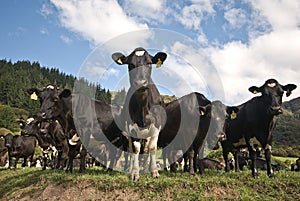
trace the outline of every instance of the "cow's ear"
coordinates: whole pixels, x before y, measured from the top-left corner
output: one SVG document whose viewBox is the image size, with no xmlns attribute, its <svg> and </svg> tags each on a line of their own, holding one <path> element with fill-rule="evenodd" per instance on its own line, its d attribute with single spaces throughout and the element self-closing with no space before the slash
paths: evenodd
<svg viewBox="0 0 300 201">
<path fill-rule="evenodd" d="M 71 90 L 67 89 L 65 89 L 59 94 L 59 98 L 66 98 L 70 96 L 71 96 L 72 93 Z"/>
<path fill-rule="evenodd" d="M 30 98 L 33 100 L 37 100 L 38 99 L 40 94 L 40 90 L 39 90 L 35 88 L 31 88 L 27 90 L 27 94 L 28 92 L 30 94 Z"/>
<path fill-rule="evenodd" d="M 237 116 L 237 112 L 238 114 L 239 108 L 237 107 L 233 106 L 231 107 L 227 107 L 226 111 L 229 116 L 230 114 L 230 119 L 235 119 Z"/>
<path fill-rule="evenodd" d="M 161 66 L 166 59 L 167 58 L 167 54 L 162 52 L 158 52 L 152 59 L 152 64 L 156 64 L 156 66 L 157 68 Z"/>
<path fill-rule="evenodd" d="M 112 54 L 112 58 L 116 63 L 120 65 L 128 63 L 127 62 L 127 60 L 125 56 L 121 53 L 119 52 L 115 52 L 117 53 Z"/>
<path fill-rule="evenodd" d="M 260 88 L 255 86 L 253 86 L 248 89 L 248 90 L 253 93 L 256 94 L 259 92 L 261 92 Z"/>
<path fill-rule="evenodd" d="M 297 88 L 297 86 L 293 84 L 289 84 L 281 87 L 284 89 L 282 90 L 286 91 L 286 95 L 287 97 L 290 96 L 292 91 Z"/>
<path fill-rule="evenodd" d="M 211 106 L 211 104 L 209 104 L 205 106 L 199 106 L 198 108 L 200 116 L 203 116 L 210 112 Z"/>
</svg>

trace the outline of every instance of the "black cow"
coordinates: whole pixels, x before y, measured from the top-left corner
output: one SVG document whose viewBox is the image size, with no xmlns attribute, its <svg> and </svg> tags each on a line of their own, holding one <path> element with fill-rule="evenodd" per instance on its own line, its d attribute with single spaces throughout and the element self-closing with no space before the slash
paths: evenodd
<svg viewBox="0 0 300 201">
<path fill-rule="evenodd" d="M 291 171 L 300 171 L 300 156 L 296 161 L 295 163 L 291 164 Z"/>
<path fill-rule="evenodd" d="M 63 169 L 65 163 L 68 158 L 69 147 L 68 146 L 67 136 L 65 135 L 61 126 L 58 122 L 50 120 L 46 121 L 39 121 L 35 118 L 32 117 L 27 119 L 21 132 L 21 134 L 35 136 L 38 141 L 39 146 L 43 149 L 43 152 L 49 149 L 49 147 L 54 146 L 56 149 L 58 153 L 56 167 L 58 169 Z M 44 157 L 44 163 L 43 169 L 46 169 L 47 161 L 46 163 L 47 157 Z"/>
<path fill-rule="evenodd" d="M 280 84 L 274 79 L 269 79 L 260 87 L 253 86 L 249 88 L 249 92 L 256 93 L 260 92 L 261 96 L 255 97 L 239 106 L 239 114 L 235 120 L 228 120 L 226 132 L 226 140 L 222 142 L 223 154 L 224 160 L 226 164 L 225 170 L 229 171 L 228 160 L 228 153 L 238 149 L 244 145 L 248 148 L 252 162 L 251 168 L 253 177 L 258 177 L 258 174 L 256 164 L 256 153 L 255 144 L 259 144 L 264 150 L 265 156 L 267 163 L 267 173 L 269 177 L 275 177 L 271 165 L 271 154 L 272 136 L 272 132 L 275 126 L 276 120 L 275 116 L 282 113 L 281 104 L 282 106 L 282 97 L 285 90 L 288 97 L 291 93 L 291 91 L 295 89 L 296 85 L 292 84 L 288 84 L 284 86 Z"/>
<path fill-rule="evenodd" d="M 167 104 L 166 109 L 167 117 L 167 121 L 159 136 L 158 145 L 168 150 L 176 150 L 181 149 L 188 152 L 184 153 L 189 162 L 189 170 L 190 174 L 194 174 L 195 170 L 197 170 L 196 163 L 195 163 L 198 156 L 202 158 L 204 148 L 205 149 L 213 149 L 220 137 L 224 135 L 224 127 L 226 118 L 231 117 L 232 112 L 236 113 L 239 108 L 226 106 L 219 101 L 210 101 L 202 94 L 195 92 L 193 92 Z M 172 158 L 168 161 L 175 162 L 178 158 Z M 187 169 L 187 164 L 185 159 L 185 171 Z M 202 168 L 199 168 L 200 173 L 203 173 Z M 171 164 L 171 171 L 175 170 Z M 165 159 L 164 161 L 164 165 L 166 168 Z"/>
<path fill-rule="evenodd" d="M 26 165 L 27 159 L 29 157 L 31 164 L 33 161 L 33 157 L 35 152 L 36 142 L 35 138 L 31 136 L 18 135 L 14 135 L 10 133 L 4 137 L 6 146 L 8 149 L 9 164 L 9 168 L 12 166 L 13 158 L 15 158 L 14 169 L 16 169 L 19 158 L 24 158 L 24 159 L 22 166 L 23 167 L 27 166 Z"/>
<path fill-rule="evenodd" d="M 125 103 L 122 112 L 121 122 L 120 123 L 125 135 L 127 135 L 130 142 L 130 152 L 134 153 L 134 161 L 133 166 L 131 169 L 131 177 L 134 181 L 139 179 L 139 153 L 150 153 L 150 170 L 154 178 L 159 177 L 158 170 L 156 164 L 156 155 L 158 135 L 162 127 L 163 127 L 165 115 L 163 99 L 153 81 L 151 77 L 152 64 L 154 64 L 158 67 L 165 61 L 167 54 L 160 52 L 153 56 L 151 56 L 144 48 L 138 47 L 129 56 L 125 56 L 121 53 L 117 52 L 112 55 L 113 60 L 119 65 L 126 64 L 128 65 L 130 87 L 126 96 Z M 145 144 L 142 143 L 143 140 Z"/>
<path fill-rule="evenodd" d="M 196 162 L 197 166 L 199 166 L 200 169 L 200 166 L 203 166 L 203 169 L 218 170 L 222 170 L 225 166 L 226 165 L 222 162 L 218 160 L 210 158 L 206 158 L 206 157 L 202 159 L 200 159 L 198 158 Z"/>
<path fill-rule="evenodd" d="M 117 149 L 113 146 L 122 147 L 126 138 L 121 134 L 121 130 L 115 125 L 113 112 L 120 113 L 121 108 L 115 105 L 108 104 L 98 101 L 93 100 L 83 94 L 70 93 L 72 92 L 70 90 L 66 89 L 59 93 L 57 87 L 52 85 L 45 87 L 42 91 L 34 88 L 27 91 L 31 94 L 35 93 L 41 101 L 41 107 L 37 116 L 42 119 L 45 120 L 57 119 L 64 129 L 64 132 L 67 133 L 69 139 L 71 139 L 74 133 L 78 133 L 82 140 L 84 140 L 84 145 L 88 145 L 91 134 L 99 141 L 105 141 L 109 147 L 111 154 L 114 158 L 110 164 L 110 169 L 113 169 L 117 156 Z M 85 158 L 87 154 L 86 146 L 82 146 L 80 150 L 80 155 L 82 164 L 80 166 L 79 172 L 84 172 L 85 168 Z"/>
</svg>

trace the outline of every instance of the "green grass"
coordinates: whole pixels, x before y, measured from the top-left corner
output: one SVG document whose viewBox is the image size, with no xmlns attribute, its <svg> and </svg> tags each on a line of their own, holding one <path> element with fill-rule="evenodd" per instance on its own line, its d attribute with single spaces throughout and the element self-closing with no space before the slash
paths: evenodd
<svg viewBox="0 0 300 201">
<path fill-rule="evenodd" d="M 84 188 L 91 187 L 97 191 L 113 196 L 116 191 L 126 191 L 138 196 L 138 200 L 299 200 L 300 172 L 282 171 L 275 172 L 277 177 L 273 179 L 268 178 L 265 171 L 260 171 L 260 177 L 257 179 L 253 179 L 249 170 L 243 171 L 238 173 L 234 172 L 226 173 L 222 171 L 208 171 L 203 175 L 190 176 L 188 173 L 184 173 L 180 171 L 176 173 L 162 172 L 160 178 L 156 179 L 152 179 L 150 174 L 142 174 L 138 182 L 131 181 L 128 174 L 117 172 L 107 172 L 101 169 L 95 168 L 88 169 L 86 173 L 81 175 L 77 173 L 69 174 L 62 171 L 52 170 L 43 171 L 36 168 L 26 168 L 15 171 L 11 170 L 0 169 L 0 201 L 3 198 L 14 198 L 14 191 L 20 191 L 22 196 L 30 196 L 37 192 L 41 192 L 50 184 L 60 187 L 62 185 L 69 187 L 76 186 Z"/>
</svg>

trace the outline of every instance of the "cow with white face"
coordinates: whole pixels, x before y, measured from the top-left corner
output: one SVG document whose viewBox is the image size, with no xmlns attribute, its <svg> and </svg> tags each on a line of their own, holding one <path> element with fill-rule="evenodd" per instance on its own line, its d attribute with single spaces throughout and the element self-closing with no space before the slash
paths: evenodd
<svg viewBox="0 0 300 201">
<path fill-rule="evenodd" d="M 150 171 L 151 171 L 154 178 L 159 177 L 159 175 L 156 164 L 156 155 L 158 135 L 165 121 L 164 102 L 157 88 L 151 78 L 152 63 L 159 67 L 166 60 L 167 55 L 161 51 L 154 56 L 152 56 L 144 49 L 140 47 L 134 50 L 129 56 L 125 56 L 121 53 L 117 52 L 112 55 L 113 60 L 119 65 L 126 64 L 128 65 L 130 88 L 127 94 L 121 117 L 120 123 L 124 134 L 129 138 L 129 146 L 133 155 L 133 166 L 131 169 L 131 176 L 133 180 L 139 180 L 139 153 L 149 152 L 151 157 Z M 143 142 L 147 143 L 144 145 L 140 144 Z"/>
</svg>

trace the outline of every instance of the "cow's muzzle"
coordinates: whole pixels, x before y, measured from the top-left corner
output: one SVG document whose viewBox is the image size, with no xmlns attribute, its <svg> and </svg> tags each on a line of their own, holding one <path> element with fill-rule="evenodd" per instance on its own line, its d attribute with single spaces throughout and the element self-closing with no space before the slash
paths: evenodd
<svg viewBox="0 0 300 201">
<path fill-rule="evenodd" d="M 270 107 L 270 111 L 271 115 L 278 115 L 283 113 L 281 107 L 279 106 L 272 106 L 274 107 Z"/>
</svg>

